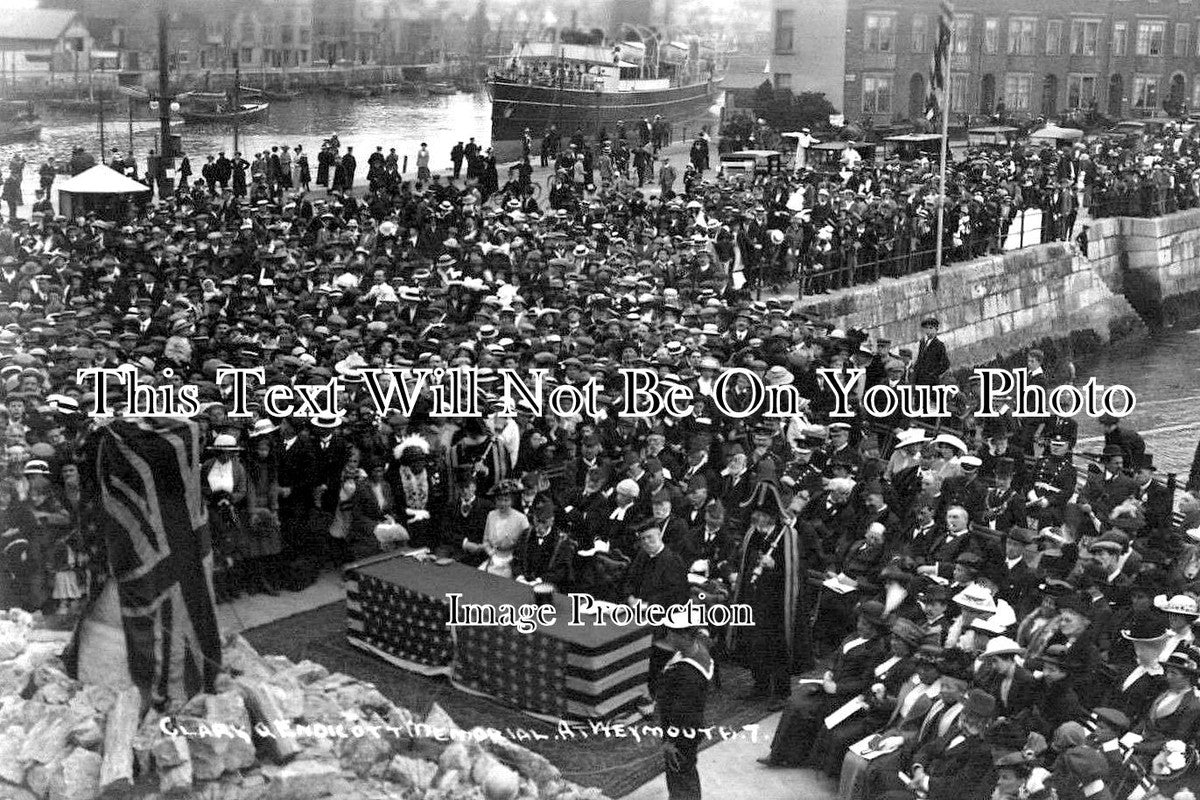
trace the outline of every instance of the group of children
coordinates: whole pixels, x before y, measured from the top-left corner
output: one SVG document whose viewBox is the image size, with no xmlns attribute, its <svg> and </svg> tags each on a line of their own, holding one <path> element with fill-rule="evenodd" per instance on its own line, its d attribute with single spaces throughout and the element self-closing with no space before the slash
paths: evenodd
<svg viewBox="0 0 1200 800">
<path fill-rule="evenodd" d="M 64 465 L 56 482 L 45 459 L 32 458 L 17 469 L 10 468 L 0 482 L 0 609 L 14 608 L 66 615 L 76 614 L 91 585 L 89 567 L 94 558 L 84 545 L 80 526 L 78 472 L 74 464 Z"/>
</svg>

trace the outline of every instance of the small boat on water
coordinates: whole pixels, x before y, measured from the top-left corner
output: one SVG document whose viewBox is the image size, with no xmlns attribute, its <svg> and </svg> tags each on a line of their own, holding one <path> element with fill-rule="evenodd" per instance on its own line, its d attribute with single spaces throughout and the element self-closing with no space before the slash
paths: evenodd
<svg viewBox="0 0 1200 800">
<path fill-rule="evenodd" d="M 5 144 L 39 140 L 42 130 L 42 124 L 39 118 L 33 117 L 24 119 L 17 119 L 0 122 L 0 144 Z"/>
<path fill-rule="evenodd" d="M 459 93 L 458 87 L 449 83 L 431 83 L 426 86 L 427 92 L 431 95 L 454 95 Z"/>
<path fill-rule="evenodd" d="M 234 121 L 241 123 L 257 122 L 267 117 L 269 108 L 269 102 L 241 104 L 237 110 L 233 110 L 222 104 L 216 104 L 208 106 L 184 107 L 179 113 L 185 123 L 196 124 L 209 124 L 213 125 L 230 123 Z"/>
<path fill-rule="evenodd" d="M 39 139 L 42 131 L 42 122 L 35 112 L 31 101 L 11 101 L 0 103 L 0 144 L 6 144 L 18 142 L 33 141 Z"/>
<path fill-rule="evenodd" d="M 294 100 L 300 97 L 301 93 L 295 90 L 261 90 L 258 95 L 265 99 L 274 102 L 286 102 Z"/>
</svg>

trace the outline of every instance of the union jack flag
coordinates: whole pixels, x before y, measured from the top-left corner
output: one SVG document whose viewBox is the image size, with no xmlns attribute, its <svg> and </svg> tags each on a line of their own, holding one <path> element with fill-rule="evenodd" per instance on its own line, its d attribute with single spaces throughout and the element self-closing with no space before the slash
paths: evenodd
<svg viewBox="0 0 1200 800">
<path fill-rule="evenodd" d="M 110 573 L 116 579 L 131 676 L 137 686 L 147 692 L 156 707 L 176 708 L 201 691 L 213 692 L 213 682 L 220 668 L 221 648 L 211 585 L 212 563 L 211 542 L 200 482 L 201 445 L 199 427 L 185 420 L 117 418 L 95 430 L 85 448 L 88 456 L 83 476 L 98 512 L 97 527 L 106 548 Z"/>
<path fill-rule="evenodd" d="M 938 30 L 930 69 L 929 90 L 926 107 L 926 117 L 932 121 L 947 106 L 946 95 L 949 56 L 954 25 L 954 15 L 953 8 L 949 0 L 942 0 L 938 22 Z"/>
</svg>

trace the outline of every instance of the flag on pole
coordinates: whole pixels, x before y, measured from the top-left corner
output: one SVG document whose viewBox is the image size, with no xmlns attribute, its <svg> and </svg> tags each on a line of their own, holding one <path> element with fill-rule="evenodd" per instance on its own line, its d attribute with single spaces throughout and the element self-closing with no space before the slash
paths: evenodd
<svg viewBox="0 0 1200 800">
<path fill-rule="evenodd" d="M 929 79 L 929 91 L 926 108 L 926 117 L 931 121 L 947 107 L 946 98 L 948 79 L 950 46 L 953 33 L 953 8 L 949 0 L 943 0 L 940 7 L 937 36 L 933 53 Z"/>
<path fill-rule="evenodd" d="M 109 570 L 117 584 L 131 677 L 156 706 L 180 707 L 199 692 L 211 692 L 221 665 L 221 647 L 210 582 L 212 553 L 205 502 L 201 492 L 201 442 L 199 426 L 189 421 L 164 418 L 128 418 L 118 418 L 98 428 L 87 441 L 89 480 L 96 494 L 95 522 L 105 545 Z M 80 655 L 79 636 L 64 659 L 74 675 Z"/>
</svg>

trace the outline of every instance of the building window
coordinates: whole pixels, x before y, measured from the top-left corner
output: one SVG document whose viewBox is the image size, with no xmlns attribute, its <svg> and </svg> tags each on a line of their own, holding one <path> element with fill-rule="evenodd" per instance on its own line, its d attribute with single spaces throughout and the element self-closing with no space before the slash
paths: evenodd
<svg viewBox="0 0 1200 800">
<path fill-rule="evenodd" d="M 786 89 L 790 90 L 792 83 L 792 73 L 778 73 L 774 73 L 774 87 L 778 90 Z"/>
<path fill-rule="evenodd" d="M 242 48 L 240 56 L 242 64 L 249 64 L 253 63 L 253 48 Z"/>
<path fill-rule="evenodd" d="M 1194 108 L 1200 107 L 1200 75 L 1195 75 L 1193 81 L 1193 86 L 1191 107 Z"/>
<path fill-rule="evenodd" d="M 888 75 L 865 75 L 863 81 L 863 94 L 862 109 L 864 113 L 873 114 L 890 114 L 892 105 L 892 77 Z"/>
<path fill-rule="evenodd" d="M 241 41 L 253 41 L 255 37 L 255 27 L 253 21 L 247 20 L 242 23 L 241 28 Z"/>
<path fill-rule="evenodd" d="M 1163 56 L 1166 25 L 1165 21 L 1143 21 L 1138 22 L 1135 54 L 1139 56 Z"/>
<path fill-rule="evenodd" d="M 955 15 L 953 22 L 952 40 L 951 49 L 953 53 L 961 55 L 970 53 L 971 39 L 972 19 L 970 15 Z"/>
<path fill-rule="evenodd" d="M 794 10 L 776 10 L 775 19 L 775 53 L 791 53 L 794 48 L 794 22 L 795 14 Z"/>
<path fill-rule="evenodd" d="M 1061 20 L 1048 20 L 1046 28 L 1046 54 L 1054 56 L 1060 55 L 1062 51 L 1063 23 Z"/>
<path fill-rule="evenodd" d="M 1010 19 L 1008 34 L 1008 55 L 1032 55 L 1035 51 L 1034 43 L 1036 38 L 1037 19 L 1033 18 L 1022 18 L 1018 17 Z"/>
<path fill-rule="evenodd" d="M 872 53 L 893 53 L 893 37 L 895 22 L 895 14 L 888 14 L 868 13 L 865 18 L 864 31 L 864 51 Z"/>
<path fill-rule="evenodd" d="M 1177 23 L 1175 27 L 1175 37 L 1173 54 L 1178 57 L 1185 57 L 1188 53 L 1188 46 L 1190 30 L 1190 26 L 1186 23 Z"/>
<path fill-rule="evenodd" d="M 1087 108 L 1095 98 L 1096 75 L 1068 75 L 1067 98 L 1068 108 L 1074 109 Z"/>
<path fill-rule="evenodd" d="M 918 15 L 913 17 L 910 44 L 911 52 L 916 53 L 923 53 L 928 51 L 928 17 L 923 15 Z"/>
<path fill-rule="evenodd" d="M 965 111 L 968 107 L 968 87 L 969 76 L 965 73 L 952 73 L 950 79 L 950 107 L 952 111 Z"/>
<path fill-rule="evenodd" d="M 1033 80 L 1030 74 L 1009 74 L 1005 76 L 1004 97 L 1007 112 L 1022 111 L 1028 111 L 1031 107 L 1032 84 Z"/>
<path fill-rule="evenodd" d="M 1112 55 L 1117 56 L 1125 56 L 1127 53 L 1127 40 L 1128 22 L 1113 22 L 1112 51 Z"/>
<path fill-rule="evenodd" d="M 1071 55 L 1096 56 L 1098 49 L 1098 42 L 1100 27 L 1100 20 L 1072 20 L 1071 27 L 1070 49 Z"/>
<path fill-rule="evenodd" d="M 1158 108 L 1158 76 L 1136 75 L 1133 81 L 1133 107 L 1141 109 L 1147 109 Z"/>
<path fill-rule="evenodd" d="M 983 48 L 985 53 L 990 54 L 994 54 L 998 53 L 999 28 L 999 19 L 995 18 L 987 18 L 985 22 Z"/>
</svg>

